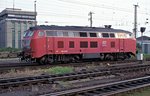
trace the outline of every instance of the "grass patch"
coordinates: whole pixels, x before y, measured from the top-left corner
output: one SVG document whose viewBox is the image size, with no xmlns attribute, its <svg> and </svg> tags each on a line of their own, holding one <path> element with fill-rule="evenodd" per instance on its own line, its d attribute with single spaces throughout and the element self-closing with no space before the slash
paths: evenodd
<svg viewBox="0 0 150 96">
<path fill-rule="evenodd" d="M 144 54 L 144 58 L 150 58 L 150 54 Z"/>
<path fill-rule="evenodd" d="M 46 73 L 55 74 L 60 74 L 69 73 L 73 72 L 73 68 L 71 67 L 64 67 L 56 66 L 58 67 L 53 67 L 45 70 Z"/>
<path fill-rule="evenodd" d="M 0 48 L 0 52 L 17 52 L 21 50 L 21 49 L 14 48 L 8 47 L 6 48 Z"/>
<path fill-rule="evenodd" d="M 150 96 L 150 88 L 145 88 L 143 89 L 139 89 L 135 91 L 128 92 L 123 94 L 117 95 L 115 96 Z"/>
<path fill-rule="evenodd" d="M 11 69 L 10 71 L 9 71 L 5 73 L 0 74 L 0 78 L 8 78 L 21 77 L 35 76 L 38 76 L 44 73 L 42 69 L 33 70 L 26 68 L 22 70 Z"/>
</svg>

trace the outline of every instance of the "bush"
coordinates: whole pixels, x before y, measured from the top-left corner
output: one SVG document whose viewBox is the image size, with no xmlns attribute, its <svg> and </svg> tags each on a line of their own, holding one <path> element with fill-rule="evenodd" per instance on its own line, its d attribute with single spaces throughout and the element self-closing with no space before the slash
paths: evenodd
<svg viewBox="0 0 150 96">
<path fill-rule="evenodd" d="M 144 54 L 144 58 L 150 58 L 150 54 Z"/>
<path fill-rule="evenodd" d="M 20 51 L 20 49 L 8 47 L 6 48 L 0 48 L 0 52 L 15 52 Z"/>
<path fill-rule="evenodd" d="M 60 74 L 69 73 L 73 72 L 73 68 L 71 67 L 61 67 L 60 66 L 51 68 L 45 70 L 45 72 L 53 74 Z"/>
</svg>

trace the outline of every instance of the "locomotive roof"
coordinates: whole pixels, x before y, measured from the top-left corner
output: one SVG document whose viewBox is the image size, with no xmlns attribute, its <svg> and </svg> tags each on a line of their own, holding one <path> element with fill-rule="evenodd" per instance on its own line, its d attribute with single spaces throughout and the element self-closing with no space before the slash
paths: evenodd
<svg viewBox="0 0 150 96">
<path fill-rule="evenodd" d="M 120 32 L 131 33 L 131 32 L 119 29 L 108 28 L 98 27 L 91 27 L 77 26 L 57 26 L 53 25 L 49 26 L 41 25 L 40 26 L 30 27 L 30 30 L 66 30 L 81 31 L 89 31 L 104 32 Z"/>
</svg>

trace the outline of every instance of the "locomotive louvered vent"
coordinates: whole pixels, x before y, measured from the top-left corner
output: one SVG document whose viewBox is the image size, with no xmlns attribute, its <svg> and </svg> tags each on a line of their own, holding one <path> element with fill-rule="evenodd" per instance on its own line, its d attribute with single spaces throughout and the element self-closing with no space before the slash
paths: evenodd
<svg viewBox="0 0 150 96">
<path fill-rule="evenodd" d="M 111 28 L 112 25 L 104 25 L 106 29 L 107 28 Z"/>
</svg>

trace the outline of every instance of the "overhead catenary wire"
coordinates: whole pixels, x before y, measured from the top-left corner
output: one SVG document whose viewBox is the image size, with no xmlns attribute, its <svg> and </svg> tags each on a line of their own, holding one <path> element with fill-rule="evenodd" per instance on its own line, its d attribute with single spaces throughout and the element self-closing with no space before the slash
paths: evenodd
<svg viewBox="0 0 150 96">
<path fill-rule="evenodd" d="M 132 13 L 132 8 L 131 10 L 127 8 L 116 7 L 112 6 L 108 5 L 110 6 L 104 4 L 100 4 L 100 5 L 96 3 L 92 4 L 89 3 L 91 2 L 79 2 L 78 0 L 78 2 L 67 0 L 57 0 L 62 2 L 58 2 L 57 3 L 56 7 L 57 5 L 57 7 L 61 6 L 63 6 L 64 9 L 65 5 L 64 7 L 63 4 L 60 3 L 63 2 L 70 3 L 78 5 L 82 5 L 94 7 L 107 9 L 112 10 L 121 11 L 125 12 Z M 17 3 L 16 1 L 16 5 L 19 5 L 20 7 L 23 6 L 27 8 L 28 6 L 27 7 L 28 4 L 22 2 L 21 4 L 21 2 Z M 48 7 L 48 4 L 47 3 L 43 3 L 45 4 L 44 8 L 45 6 L 45 10 L 47 10 L 46 4 Z M 143 13 L 139 13 L 141 14 L 145 14 L 148 12 L 141 12 Z M 72 6 L 67 6 L 66 8 L 72 7 L 74 9 Z M 7 2 L 12 3 L 11 1 L 7 1 Z"/>
<path fill-rule="evenodd" d="M 130 13 L 134 13 L 133 12 L 131 9 L 123 8 L 119 7 L 109 6 L 102 4 L 101 6 L 97 4 L 90 4 L 86 2 L 81 2 L 77 1 L 79 2 L 68 0 L 60 0 L 58 1 L 65 2 L 75 4 L 88 6 L 100 8 L 112 10 L 121 11 Z M 144 14 L 146 13 L 140 12 L 140 14 Z M 149 15 L 150 15 L 150 14 L 149 13 Z"/>
<path fill-rule="evenodd" d="M 115 13 L 108 13 L 105 11 L 100 11 L 99 12 L 98 14 L 97 12 L 93 19 L 97 20 L 97 21 L 101 20 L 102 21 L 107 21 L 120 22 L 123 18 L 127 20 L 124 22 L 128 22 L 132 23 L 133 22 L 129 21 L 127 17 L 124 17 L 126 13 L 129 14 L 128 16 L 132 17 L 133 11 L 132 7 L 131 10 L 129 8 L 117 7 L 110 4 L 112 3 L 108 3 L 108 4 L 104 2 L 101 3 L 93 1 L 94 0 L 90 1 L 89 0 L 85 2 L 86 1 L 81 1 L 77 0 L 73 1 L 65 0 L 56 0 L 55 3 L 52 3 L 51 8 L 48 8 L 49 4 L 45 2 L 44 1 L 45 6 L 41 6 L 37 1 L 38 17 L 46 16 L 49 17 L 63 18 L 68 19 L 69 16 L 69 18 L 80 19 L 86 19 L 87 21 L 87 12 L 83 12 L 81 13 L 82 10 L 79 10 L 79 9 L 91 7 L 91 8 L 95 8 L 99 10 L 112 10 Z M 22 9 L 29 8 L 27 9 L 34 10 L 32 9 L 31 9 L 30 4 L 33 7 L 32 4 L 25 3 L 23 2 L 15 2 L 16 4 L 14 5 L 18 6 L 19 5 L 21 9 L 24 8 Z M 54 13 L 54 8 L 56 7 L 60 9 L 62 9 L 67 12 L 65 13 L 66 12 L 62 12 L 58 11 L 61 13 L 59 13 L 55 11 Z M 141 14 L 141 12 L 138 14 L 144 15 L 149 12 L 143 12 Z M 110 14 L 116 15 L 112 20 L 112 16 Z M 117 17 L 117 14 L 120 14 L 121 11 L 121 16 L 119 17 Z M 7 3 L 9 3 L 12 1 L 7 1 Z M 77 8 L 77 6 L 80 7 L 82 8 Z M 38 10 L 43 10 L 42 12 Z M 47 0 L 48 3 L 50 0 Z M 98 15 L 101 15 L 99 18 Z M 102 12 L 103 12 L 105 13 L 103 14 Z M 76 6 L 71 6 L 74 5 Z M 147 14 L 147 16 L 148 15 L 150 14 Z"/>
</svg>

